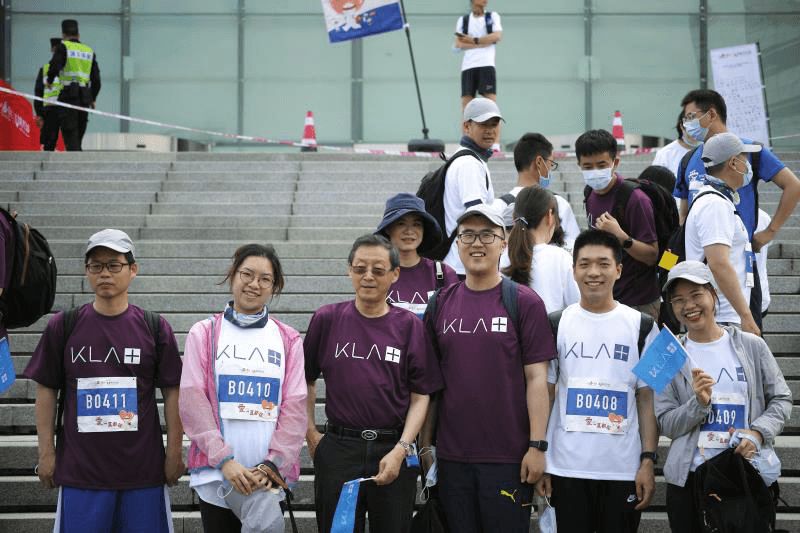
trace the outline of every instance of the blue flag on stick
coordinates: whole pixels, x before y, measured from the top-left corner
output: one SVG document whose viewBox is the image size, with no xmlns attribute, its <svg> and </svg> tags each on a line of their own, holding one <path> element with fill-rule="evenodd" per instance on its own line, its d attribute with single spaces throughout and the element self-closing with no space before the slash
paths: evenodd
<svg viewBox="0 0 800 533">
<path fill-rule="evenodd" d="M 666 386 L 680 370 L 688 356 L 680 341 L 665 326 L 646 350 L 633 370 L 634 373 L 656 392 L 660 394 Z"/>
<path fill-rule="evenodd" d="M 371 480 L 375 478 L 359 478 L 344 483 L 335 512 L 332 525 L 331 533 L 352 533 L 354 529 L 355 514 L 360 486 L 361 481 Z"/>
<path fill-rule="evenodd" d="M 404 24 L 401 7 L 397 0 L 321 0 L 329 39 L 331 43 L 346 41 L 395 30 L 402 29 Z"/>
<path fill-rule="evenodd" d="M 3 337 L 0 341 L 0 393 L 2 393 L 9 389 L 15 380 L 15 372 L 8 344 L 7 337 Z"/>
</svg>

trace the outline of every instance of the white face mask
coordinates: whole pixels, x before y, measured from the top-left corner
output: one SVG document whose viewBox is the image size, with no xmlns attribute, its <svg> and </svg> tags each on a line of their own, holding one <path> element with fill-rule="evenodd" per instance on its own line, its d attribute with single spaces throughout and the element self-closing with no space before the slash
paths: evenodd
<svg viewBox="0 0 800 533">
<path fill-rule="evenodd" d="M 602 169 L 582 170 L 583 177 L 586 184 L 596 191 L 605 189 L 611 183 L 612 177 L 612 167 Z"/>
</svg>

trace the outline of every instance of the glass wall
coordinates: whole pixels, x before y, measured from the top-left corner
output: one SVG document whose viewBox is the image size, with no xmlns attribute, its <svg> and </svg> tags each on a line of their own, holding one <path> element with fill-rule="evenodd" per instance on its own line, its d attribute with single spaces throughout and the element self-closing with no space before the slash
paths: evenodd
<svg viewBox="0 0 800 533">
<path fill-rule="evenodd" d="M 48 39 L 59 34 L 61 18 L 78 18 L 82 40 L 96 50 L 103 81 L 97 109 L 117 113 L 127 101 L 131 116 L 195 128 L 285 140 L 299 140 L 306 111 L 314 111 L 318 142 L 336 144 L 353 142 L 402 143 L 421 136 L 422 127 L 405 34 L 398 31 L 362 39 L 360 44 L 328 42 L 319 0 L 284 3 L 249 0 L 12 0 L 7 10 L 11 65 L 5 65 L 9 83 L 21 91 L 32 92 L 37 71 L 48 59 Z M 635 4 L 622 0 L 503 0 L 490 0 L 489 8 L 501 13 L 504 39 L 497 46 L 498 102 L 507 119 L 502 139 L 509 143 L 528 130 L 552 135 L 580 133 L 587 128 L 610 128 L 614 111 L 621 110 L 626 132 L 671 138 L 682 95 L 701 86 L 704 72 L 713 88 L 708 49 L 755 42 L 760 44 L 773 143 L 780 150 L 800 147 L 800 122 L 800 42 L 796 29 L 800 23 L 800 3 L 775 0 L 641 0 Z M 460 53 L 452 49 L 456 19 L 468 11 L 467 0 L 405 1 L 429 135 L 452 143 L 460 137 Z M 113 132 L 121 129 L 118 119 L 91 117 L 89 132 Z M 174 134 L 173 130 L 133 123 L 129 131 Z M 131 50 L 125 66 L 130 83 L 122 83 L 123 49 Z M 180 132 L 181 136 L 207 141 L 217 139 Z"/>
</svg>

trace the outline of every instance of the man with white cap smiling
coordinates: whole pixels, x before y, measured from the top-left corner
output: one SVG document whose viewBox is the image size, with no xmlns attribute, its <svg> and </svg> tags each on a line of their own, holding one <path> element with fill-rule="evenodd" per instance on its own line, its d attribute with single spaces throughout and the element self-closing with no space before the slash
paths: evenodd
<svg viewBox="0 0 800 533">
<path fill-rule="evenodd" d="M 452 531 L 529 532 L 532 486 L 542 475 L 545 469 L 546 431 L 549 409 L 546 379 L 548 361 L 556 357 L 555 344 L 543 301 L 532 289 L 501 277 L 498 270 L 499 258 L 506 244 L 502 214 L 491 205 L 470 206 L 458 219 L 457 248 L 466 272 L 466 280 L 442 289 L 429 299 L 424 320 L 437 348 L 445 387 L 431 404 L 421 438 L 423 447 L 432 444 L 434 428 L 436 435 L 439 493 Z"/>
<path fill-rule="evenodd" d="M 744 331 L 756 334 L 761 333 L 749 307 L 750 291 L 753 286 L 754 256 L 746 228 L 736 210 L 739 200 L 738 189 L 746 186 L 754 176 L 746 154 L 761 150 L 761 145 L 745 144 L 734 134 L 726 132 L 711 136 L 703 146 L 702 157 L 706 170 L 703 184 L 690 207 L 685 226 L 686 260 L 706 261 L 721 292 L 717 319 L 720 323 L 740 326 Z"/>
<path fill-rule="evenodd" d="M 127 532 L 147 530 L 156 533 L 172 531 L 169 494 L 165 484 L 174 484 L 186 470 L 182 457 L 182 427 L 178 412 L 178 395 L 182 366 L 175 337 L 171 328 L 164 318 L 128 303 L 128 288 L 138 272 L 133 243 L 125 232 L 107 228 L 90 236 L 85 256 L 85 270 L 88 282 L 95 295 L 92 302 L 55 315 L 51 318 L 23 375 L 37 382 L 35 414 L 39 446 L 38 476 L 46 488 L 60 487 L 54 532 Z M 167 445 L 165 454 L 155 394 L 156 386 L 162 390 L 167 431 Z"/>
<path fill-rule="evenodd" d="M 466 272 L 459 256 L 458 248 L 454 238 L 459 216 L 471 206 L 481 204 L 492 204 L 494 200 L 494 191 L 487 163 L 493 152 L 492 147 L 499 137 L 500 121 L 504 120 L 496 103 L 488 98 L 479 97 L 473 99 L 466 105 L 463 115 L 463 126 L 465 133 L 460 142 L 461 148 L 453 157 L 445 177 L 445 186 L 443 200 L 445 211 L 445 237 L 452 243 L 444 262 L 453 267 L 462 279 Z M 466 153 L 474 157 L 457 157 L 462 153 Z"/>
</svg>

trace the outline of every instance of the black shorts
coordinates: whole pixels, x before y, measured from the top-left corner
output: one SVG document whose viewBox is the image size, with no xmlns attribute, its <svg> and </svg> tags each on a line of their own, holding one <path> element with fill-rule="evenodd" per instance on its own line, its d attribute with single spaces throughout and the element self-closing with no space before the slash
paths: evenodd
<svg viewBox="0 0 800 533">
<path fill-rule="evenodd" d="M 486 67 L 478 67 L 462 71 L 461 78 L 462 96 L 467 96 L 474 97 L 476 93 L 483 95 L 490 94 L 496 94 L 496 74 L 495 67 L 488 66 Z"/>
<path fill-rule="evenodd" d="M 642 513 L 634 508 L 639 503 L 636 499 L 636 487 L 634 481 L 617 481 L 570 478 L 551 475 L 553 493 L 550 501 L 555 510 L 559 531 L 596 531 L 602 533 L 636 533 Z"/>
</svg>

